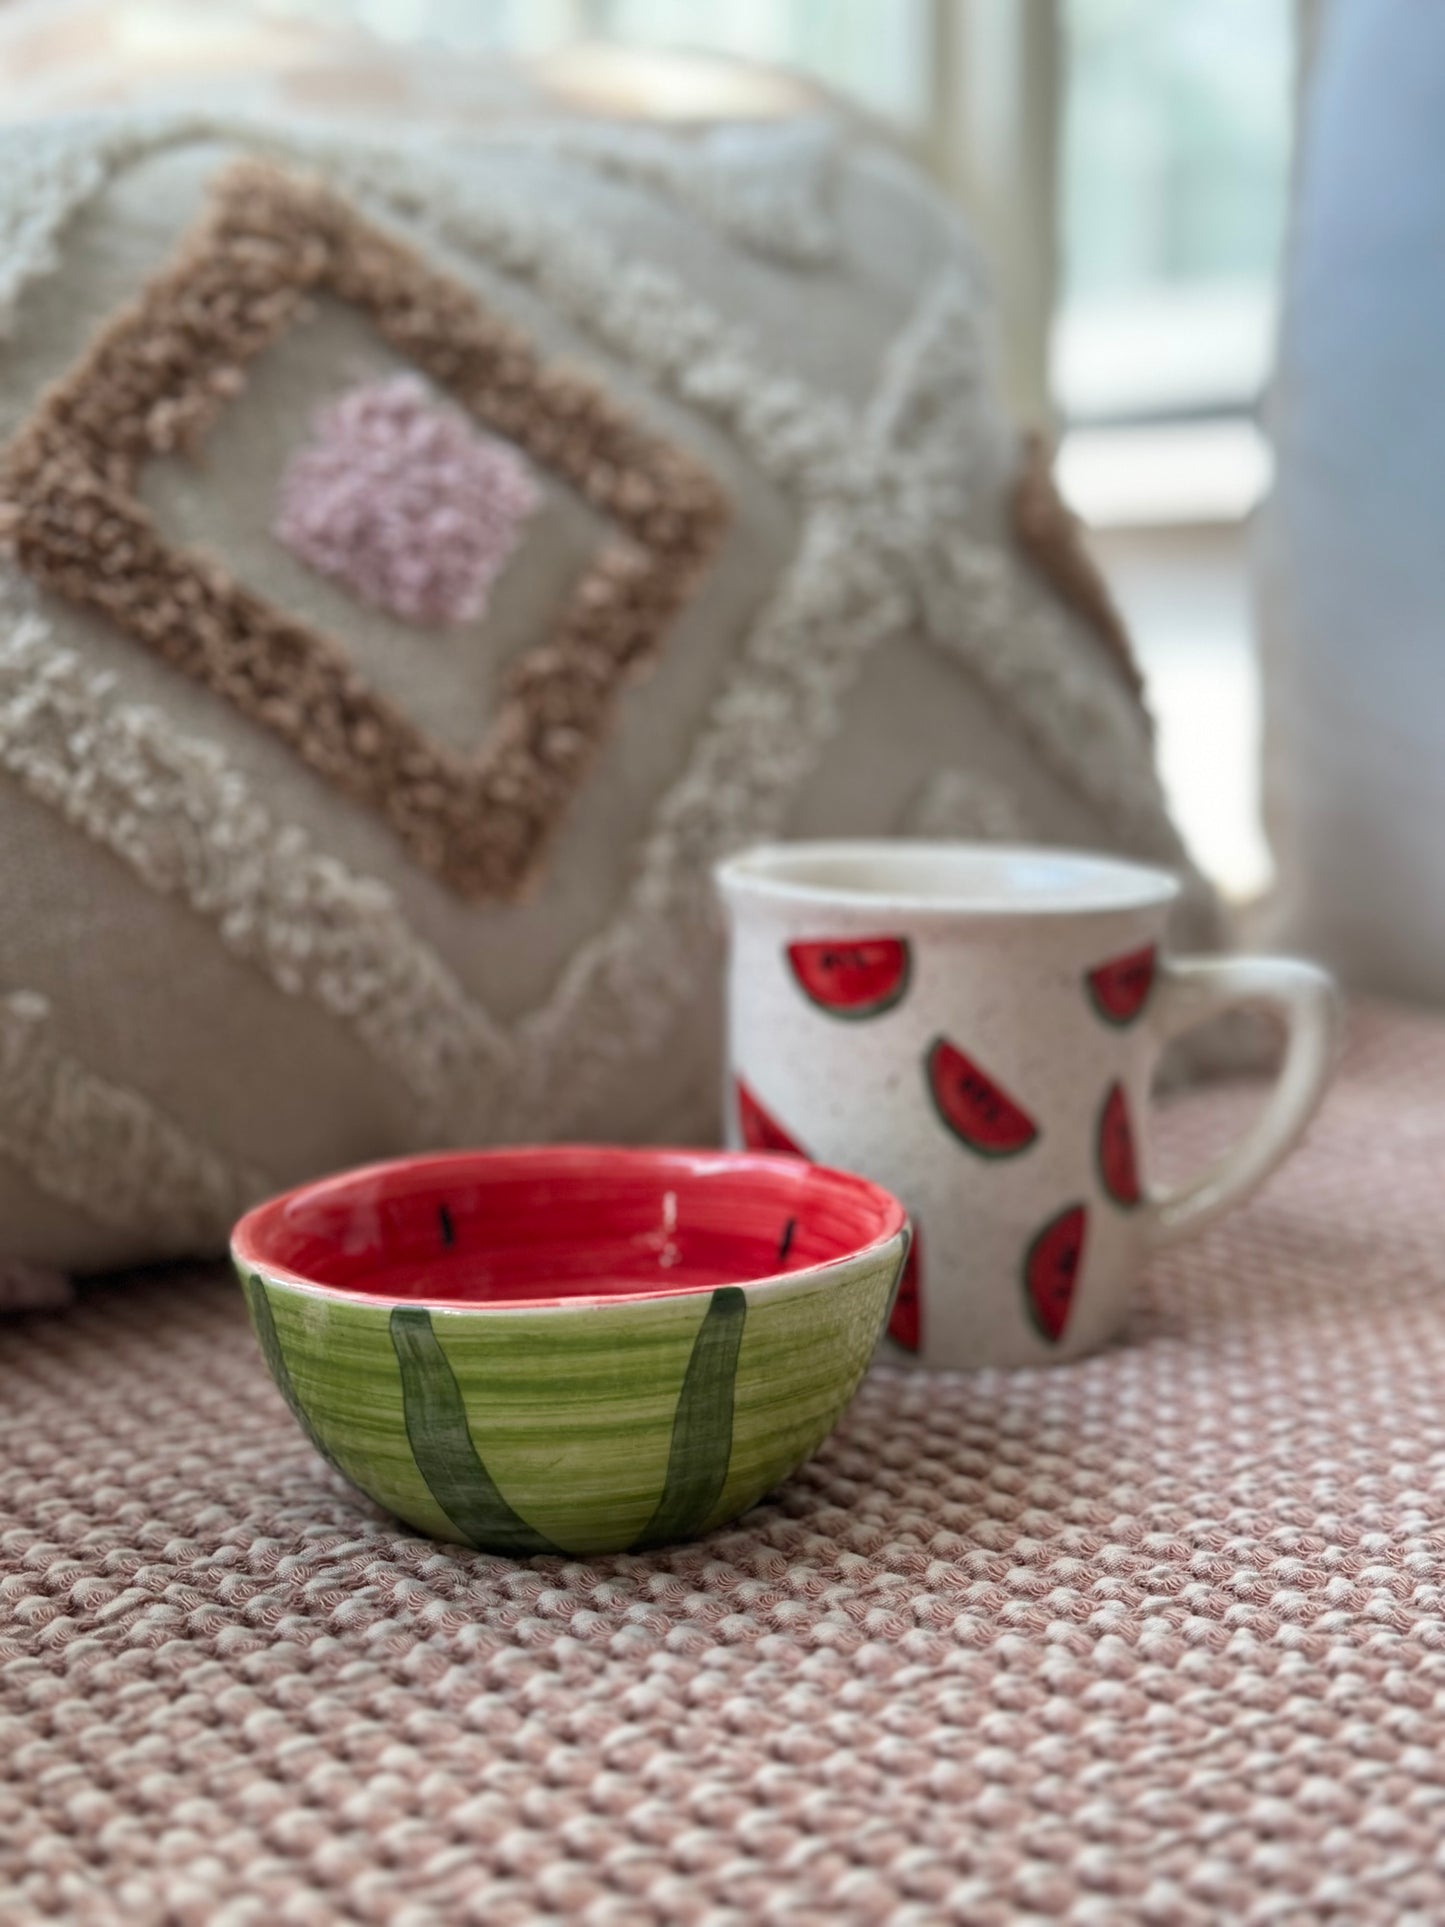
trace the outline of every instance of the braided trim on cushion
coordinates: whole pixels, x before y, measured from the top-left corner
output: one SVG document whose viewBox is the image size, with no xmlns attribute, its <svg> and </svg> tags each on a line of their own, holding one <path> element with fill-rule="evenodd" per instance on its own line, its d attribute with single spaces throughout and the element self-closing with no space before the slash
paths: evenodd
<svg viewBox="0 0 1445 1927">
<path fill-rule="evenodd" d="M 799 268 L 819 267 L 836 259 L 840 237 L 829 202 L 839 157 L 838 132 L 825 121 L 782 122 L 772 125 L 721 126 L 698 133 L 681 133 L 621 124 L 562 126 L 535 135 L 524 129 L 504 138 L 505 144 L 534 145 L 594 170 L 664 195 L 690 214 L 699 214 L 740 245 L 757 254 Z"/>
<path fill-rule="evenodd" d="M 894 465 L 912 576 L 925 630 L 936 647 L 959 657 L 1007 710 L 1047 768 L 1089 802 L 1132 854 L 1179 869 L 1198 921 L 1191 941 L 1210 941 L 1223 928 L 1212 893 L 1194 869 L 1166 809 L 1152 753 L 1148 712 L 1121 675 L 1101 674 L 1094 652 L 1082 649 L 1070 625 L 1059 622 L 1056 597 L 1002 545 L 973 537 L 969 509 L 984 487 L 977 466 L 988 459 L 979 426 L 991 373 L 977 324 L 975 299 L 962 279 L 947 274 L 921 299 L 894 364 L 893 448 L 901 460 Z"/>
<path fill-rule="evenodd" d="M 1055 590 L 1062 601 L 1090 625 L 1104 643 L 1115 666 L 1122 671 L 1131 689 L 1142 698 L 1144 687 L 1125 624 L 1105 580 L 1085 544 L 1083 524 L 1062 499 L 1056 486 L 1051 449 L 1043 435 L 1032 431 L 1023 437 L 1021 466 L 1010 501 L 1011 528 L 1020 547 Z"/>
<path fill-rule="evenodd" d="M 28 285 L 58 265 L 58 236 L 69 218 L 103 188 L 133 143 L 103 134 L 91 123 L 66 121 L 0 129 L 0 339 L 12 333 L 18 304 Z M 142 151 L 146 135 L 136 129 L 135 151 Z"/>
<path fill-rule="evenodd" d="M 50 1006 L 44 997 L 24 989 L 0 997 L 0 1153 L 14 1161 L 38 1188 L 71 1205 L 96 1222 L 160 1241 L 176 1251 L 223 1250 L 232 1224 L 247 1207 L 277 1187 L 263 1172 L 229 1162 L 199 1140 L 193 1128 L 174 1122 L 137 1093 L 103 1079 L 60 1050 L 51 1037 Z"/>
<path fill-rule="evenodd" d="M 799 550 L 787 575 L 746 640 L 739 665 L 693 748 L 687 769 L 661 803 L 632 888 L 612 924 L 574 957 L 549 1003 L 522 1023 L 519 1039 L 539 1084 L 533 1100 L 558 1131 L 583 1127 L 609 1073 L 640 1050 L 662 1051 L 710 932 L 711 862 L 748 842 L 785 831 L 794 797 L 837 728 L 841 707 L 867 656 L 922 621 L 935 645 L 955 654 L 1024 722 L 1046 762 L 1060 735 L 1068 739 L 1076 779 L 1080 744 L 1114 747 L 1125 764 L 1098 756 L 1072 788 L 1087 795 L 1106 819 L 1129 819 L 1135 848 L 1181 870 L 1191 899 L 1192 941 L 1208 940 L 1215 913 L 1209 891 L 1189 866 L 1145 758 L 1145 717 L 1121 681 L 1099 674 L 1004 556 L 971 538 L 969 513 L 979 482 L 962 456 L 975 423 L 982 364 L 967 281 L 949 274 L 927 290 L 890 352 L 873 399 L 853 429 L 847 457 L 813 478 Z M 786 448 L 818 445 L 801 432 L 784 440 Z"/>
<path fill-rule="evenodd" d="M 721 491 L 690 455 L 640 430 L 590 381 L 541 363 L 520 331 L 490 314 L 466 287 L 366 221 L 323 184 L 292 180 L 259 163 L 237 162 L 215 185 L 212 210 L 136 303 L 109 322 L 77 367 L 50 390 L 0 462 L 0 517 L 19 564 L 42 586 L 107 616 L 136 641 L 281 738 L 321 777 L 384 815 L 414 858 L 468 898 L 515 897 L 531 879 L 601 741 L 623 679 L 648 666 L 712 557 L 727 517 Z M 134 493 L 143 461 L 197 446 L 219 412 L 244 387 L 244 366 L 296 322 L 306 296 L 323 290 L 363 310 L 381 335 L 479 420 L 567 482 L 622 531 L 583 574 L 550 637 L 514 664 L 483 748 L 470 762 L 429 737 L 361 679 L 335 641 L 275 608 L 208 559 L 172 548 Z"/>
<path fill-rule="evenodd" d="M 730 433 L 770 479 L 800 500 L 833 493 L 852 469 L 858 418 L 853 407 L 761 362 L 755 337 L 702 302 L 676 274 L 652 261 L 619 256 L 609 242 L 565 216 L 518 209 L 497 196 L 478 195 L 452 171 L 413 151 L 383 156 L 349 147 L 327 155 L 329 168 L 352 191 L 382 202 L 450 244 L 529 284 L 542 299 L 625 362 Z"/>
<path fill-rule="evenodd" d="M 114 678 L 87 670 L 77 655 L 57 647 L 43 618 L 0 601 L 0 692 L 0 766 L 34 796 L 121 860 L 154 892 L 179 898 L 212 922 L 227 950 L 255 964 L 284 994 L 308 998 L 346 1027 L 408 1088 L 434 1126 L 477 1127 L 510 1063 L 510 1048 L 429 947 L 412 932 L 387 886 L 316 850 L 301 830 L 276 820 L 216 745 L 184 735 L 161 711 L 116 700 Z"/>
<path fill-rule="evenodd" d="M 927 779 L 905 813 L 902 829 L 905 835 L 992 841 L 1038 841 L 1038 835 L 1021 800 L 994 777 L 982 772 L 949 767 L 938 771 Z"/>
</svg>

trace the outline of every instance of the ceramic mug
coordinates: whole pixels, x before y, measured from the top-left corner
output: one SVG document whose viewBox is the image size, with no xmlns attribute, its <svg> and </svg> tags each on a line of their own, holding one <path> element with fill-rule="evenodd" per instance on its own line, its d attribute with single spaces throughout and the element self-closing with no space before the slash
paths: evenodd
<svg viewBox="0 0 1445 1927">
<path fill-rule="evenodd" d="M 716 876 L 731 924 L 729 1134 L 732 1143 L 789 1150 L 864 1174 L 901 1197 L 915 1220 L 916 1244 L 889 1320 L 890 1351 L 929 1367 L 1012 1366 L 1073 1359 L 1109 1341 L 1123 1326 L 1144 1261 L 1159 1246 L 1199 1230 L 1251 1193 L 1295 1143 L 1320 1100 L 1333 1062 L 1337 1004 L 1330 978 L 1309 963 L 1267 958 L 1170 959 L 1161 949 L 1175 878 L 1128 861 L 1057 850 L 896 841 L 793 843 L 758 848 L 721 865 Z M 1288 1034 L 1283 1063 L 1262 1114 L 1243 1139 L 1192 1184 L 1162 1193 L 1148 1183 L 1148 1105 L 1154 1067 L 1169 1038 L 1244 1003 L 1272 1006 Z"/>
</svg>

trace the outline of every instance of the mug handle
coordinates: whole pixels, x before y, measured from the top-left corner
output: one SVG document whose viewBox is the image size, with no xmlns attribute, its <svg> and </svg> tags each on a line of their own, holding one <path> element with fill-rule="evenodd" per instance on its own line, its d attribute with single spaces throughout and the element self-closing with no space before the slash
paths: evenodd
<svg viewBox="0 0 1445 1927">
<path fill-rule="evenodd" d="M 1295 1145 L 1321 1100 L 1336 1058 L 1340 1025 L 1340 1003 L 1333 980 L 1313 963 L 1281 958 L 1228 957 L 1162 961 L 1150 1020 L 1160 1045 L 1221 1013 L 1244 1004 L 1266 1004 L 1282 1016 L 1286 1034 L 1284 1058 L 1268 1100 L 1251 1129 L 1190 1184 L 1148 1196 L 1148 1235 L 1157 1247 L 1197 1233 L 1252 1193 Z"/>
</svg>

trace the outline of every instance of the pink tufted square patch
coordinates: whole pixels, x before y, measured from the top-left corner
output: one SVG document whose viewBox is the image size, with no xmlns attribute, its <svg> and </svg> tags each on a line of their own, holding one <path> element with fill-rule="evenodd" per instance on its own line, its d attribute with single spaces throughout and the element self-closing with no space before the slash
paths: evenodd
<svg viewBox="0 0 1445 1927">
<path fill-rule="evenodd" d="M 412 622 L 432 625 L 476 620 L 485 612 L 492 586 L 516 545 L 522 525 L 538 504 L 538 493 L 527 463 L 509 444 L 476 430 L 456 409 L 438 404 L 418 376 L 404 374 L 357 386 L 316 414 L 311 439 L 290 461 L 280 483 L 275 534 L 302 562 L 347 586 L 359 598 Z"/>
</svg>

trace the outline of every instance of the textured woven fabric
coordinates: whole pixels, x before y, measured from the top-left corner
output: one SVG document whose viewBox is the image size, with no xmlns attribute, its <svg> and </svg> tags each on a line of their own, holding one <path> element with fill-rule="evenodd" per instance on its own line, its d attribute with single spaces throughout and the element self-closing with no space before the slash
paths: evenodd
<svg viewBox="0 0 1445 1927">
<path fill-rule="evenodd" d="M 1093 1361 L 1054 1371 L 929 1379 L 876 1370 L 822 1457 L 740 1525 L 692 1548 L 592 1562 L 495 1560 L 410 1537 L 349 1493 L 302 1440 L 259 1364 L 233 1287 L 212 1277 L 92 1291 L 76 1309 L 8 1325 L 0 1358 L 4 1578 L 0 1578 L 0 1917 L 7 1922 L 584 1922 L 1435 1922 L 1445 1917 L 1445 1265 L 1439 1185 L 1445 1154 L 1445 1025 L 1380 1011 L 1358 1014 L 1347 1067 L 1308 1145 L 1248 1210 L 1157 1266 L 1128 1341 Z M 1238 1130 L 1256 1095 L 1230 1090 L 1190 1099 L 1169 1118 L 1170 1156 L 1188 1162 Z"/>
</svg>

